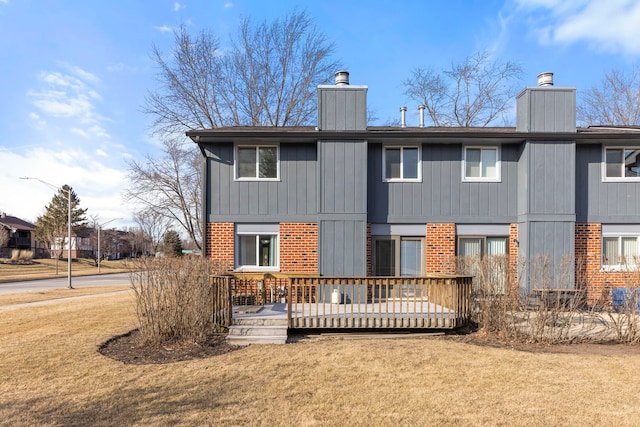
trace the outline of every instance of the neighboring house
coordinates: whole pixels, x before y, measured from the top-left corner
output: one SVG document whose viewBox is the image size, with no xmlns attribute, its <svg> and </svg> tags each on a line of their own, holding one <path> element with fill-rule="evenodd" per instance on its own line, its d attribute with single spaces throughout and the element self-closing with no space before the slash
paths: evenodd
<svg viewBox="0 0 640 427">
<path fill-rule="evenodd" d="M 331 276 L 418 275 L 429 273 L 454 273 L 456 256 L 492 254 L 508 256 L 513 266 L 543 256 L 558 264 L 565 258 L 576 260 L 576 274 L 557 286 L 580 286 L 587 275 L 590 300 L 598 298 L 610 287 L 624 285 L 624 271 L 640 248 L 640 175 L 637 156 L 640 151 L 640 128 L 620 127 L 576 128 L 576 88 L 545 85 L 525 88 L 516 98 L 516 128 L 367 127 L 367 86 L 349 86 L 347 73 L 337 73 L 337 84 L 318 87 L 318 125 L 310 127 L 233 127 L 190 131 L 186 134 L 199 145 L 204 157 L 206 255 L 227 262 L 231 271 L 305 272 Z M 534 285 L 527 278 L 519 282 L 529 292 Z"/>
<path fill-rule="evenodd" d="M 131 232 L 111 229 L 106 230 L 101 230 L 101 243 L 102 251 L 101 255 L 102 259 L 107 259 L 112 260 L 133 257 L 134 236 Z M 96 258 L 98 255 L 97 229 L 90 227 L 84 227 L 76 231 L 72 232 L 71 245 L 72 258 Z M 65 235 L 62 257 L 66 257 L 68 248 L 67 239 Z M 59 242 L 52 244 L 52 249 L 58 249 L 60 244 Z"/>
<path fill-rule="evenodd" d="M 15 249 L 30 250 L 34 250 L 35 248 L 34 237 L 35 225 L 16 217 L 7 215 L 4 212 L 0 212 L 0 228 L 5 229 L 8 233 L 9 240 L 5 246 L 0 248 L 0 256 L 4 256 L 7 257 L 11 255 L 11 251 Z"/>
</svg>

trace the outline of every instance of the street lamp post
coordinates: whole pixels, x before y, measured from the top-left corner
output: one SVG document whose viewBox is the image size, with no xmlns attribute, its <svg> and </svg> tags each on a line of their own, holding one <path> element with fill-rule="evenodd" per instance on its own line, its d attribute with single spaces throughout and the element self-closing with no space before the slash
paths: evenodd
<svg viewBox="0 0 640 427">
<path fill-rule="evenodd" d="M 72 257 L 71 242 L 72 236 L 71 209 L 72 205 L 71 200 L 71 188 L 69 185 L 67 189 L 68 211 L 68 269 L 67 273 L 68 277 L 68 288 L 73 290 L 72 281 Z M 36 180 L 57 190 L 61 189 L 63 187 L 57 187 L 54 185 L 41 179 L 32 177 L 21 177 L 21 179 L 29 179 Z"/>
</svg>

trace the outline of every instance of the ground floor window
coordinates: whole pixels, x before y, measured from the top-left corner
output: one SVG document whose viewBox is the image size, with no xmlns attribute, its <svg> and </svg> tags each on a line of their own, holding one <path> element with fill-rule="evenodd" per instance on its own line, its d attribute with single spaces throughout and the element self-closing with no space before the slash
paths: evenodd
<svg viewBox="0 0 640 427">
<path fill-rule="evenodd" d="M 458 256 L 458 264 L 457 268 L 460 273 L 474 276 L 474 289 L 485 293 L 494 294 L 504 294 L 509 270 L 508 247 L 508 237 L 504 236 L 464 236 L 458 238 L 457 252 Z"/>
<path fill-rule="evenodd" d="M 256 225 L 238 224 L 236 227 L 236 269 L 243 271 L 273 271 L 277 270 L 279 265 L 278 234 L 278 224 L 260 224 Z"/>
<path fill-rule="evenodd" d="M 639 251 L 639 236 L 603 236 L 603 267 L 612 269 L 619 268 L 636 267 L 638 263 Z"/>
<path fill-rule="evenodd" d="M 423 264 L 424 255 L 423 257 L 424 238 L 420 237 L 384 236 L 374 236 L 373 241 L 373 272 L 375 276 L 422 276 L 424 271 Z"/>
<path fill-rule="evenodd" d="M 508 237 L 469 237 L 465 236 L 458 239 L 458 256 L 474 256 L 481 257 L 486 255 L 490 256 L 503 255 L 508 255 Z"/>
</svg>

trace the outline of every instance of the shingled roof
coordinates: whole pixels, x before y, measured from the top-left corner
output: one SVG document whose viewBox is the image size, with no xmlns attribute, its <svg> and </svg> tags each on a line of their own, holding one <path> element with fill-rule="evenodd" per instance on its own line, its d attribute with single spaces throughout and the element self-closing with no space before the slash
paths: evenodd
<svg viewBox="0 0 640 427">
<path fill-rule="evenodd" d="M 7 228 L 14 230 L 27 230 L 32 231 L 36 229 L 36 226 L 33 224 L 16 217 L 7 215 L 4 213 L 0 213 L 0 225 L 4 226 Z"/>
</svg>

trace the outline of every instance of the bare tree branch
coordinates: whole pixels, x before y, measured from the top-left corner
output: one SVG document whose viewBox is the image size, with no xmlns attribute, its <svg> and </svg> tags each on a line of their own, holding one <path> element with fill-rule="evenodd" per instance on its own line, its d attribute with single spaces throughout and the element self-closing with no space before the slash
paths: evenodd
<svg viewBox="0 0 640 427">
<path fill-rule="evenodd" d="M 193 149 L 192 145 L 174 140 L 164 140 L 162 157 L 158 158 L 147 156 L 145 162 L 129 161 L 129 172 L 130 186 L 124 193 L 125 199 L 141 207 L 145 214 L 156 218 L 162 216 L 177 224 L 186 231 L 190 239 L 201 249 L 202 224 L 201 219 L 201 161 L 199 152 Z"/>
<path fill-rule="evenodd" d="M 507 121 L 506 114 L 509 110 L 517 91 L 516 85 L 522 73 L 522 68 L 517 63 L 492 61 L 489 52 L 483 51 L 469 56 L 461 63 L 453 63 L 448 70 L 436 71 L 432 68 L 415 68 L 409 78 L 404 81 L 405 93 L 409 98 L 425 106 L 428 116 L 434 126 L 485 127 L 502 118 L 503 123 Z"/>
<path fill-rule="evenodd" d="M 605 74 L 599 86 L 594 86 L 583 93 L 577 109 L 577 116 L 579 123 L 584 126 L 594 125 L 617 126 L 635 126 L 640 125 L 640 66 L 627 73 L 617 70 L 612 70 Z"/>
</svg>

